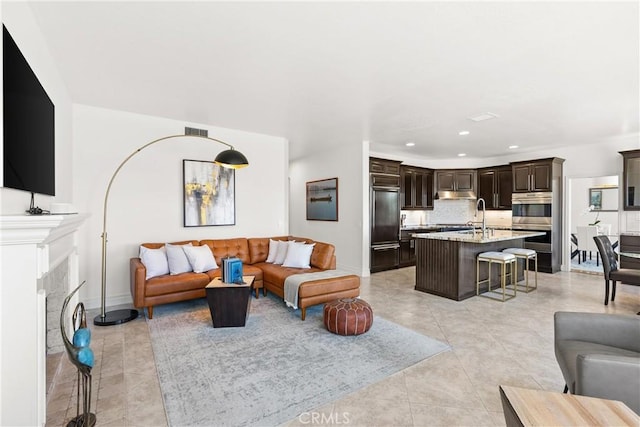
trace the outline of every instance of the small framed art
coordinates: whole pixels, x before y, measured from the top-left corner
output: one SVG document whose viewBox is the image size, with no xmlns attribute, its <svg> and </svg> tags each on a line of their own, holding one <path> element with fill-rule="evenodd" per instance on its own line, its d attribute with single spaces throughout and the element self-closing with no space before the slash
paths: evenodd
<svg viewBox="0 0 640 427">
<path fill-rule="evenodd" d="M 307 220 L 338 221 L 338 178 L 331 178 L 322 180 L 306 182 L 306 206 Z"/>
</svg>

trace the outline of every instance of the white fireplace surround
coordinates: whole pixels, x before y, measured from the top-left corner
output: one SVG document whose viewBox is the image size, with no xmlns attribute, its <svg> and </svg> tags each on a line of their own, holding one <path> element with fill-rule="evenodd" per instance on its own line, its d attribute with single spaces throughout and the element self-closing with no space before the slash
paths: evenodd
<svg viewBox="0 0 640 427">
<path fill-rule="evenodd" d="M 64 262 L 68 263 L 68 292 L 80 284 L 76 232 L 89 215 L 83 214 L 70 215 L 6 215 L 0 216 L 0 415 L 0 425 L 29 426 L 44 426 L 46 419 L 46 317 L 44 279 L 48 273 Z M 69 305 L 74 306 L 78 300 L 77 296 Z"/>
</svg>

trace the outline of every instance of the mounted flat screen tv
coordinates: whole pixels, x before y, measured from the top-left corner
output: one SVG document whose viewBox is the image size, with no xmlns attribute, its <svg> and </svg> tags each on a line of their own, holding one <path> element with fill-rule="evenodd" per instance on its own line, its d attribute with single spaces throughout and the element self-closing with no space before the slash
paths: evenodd
<svg viewBox="0 0 640 427">
<path fill-rule="evenodd" d="M 3 148 L 3 186 L 24 191 L 55 196 L 55 150 L 54 105 L 8 31 L 3 24 L 3 133 L 4 137 Z"/>
</svg>

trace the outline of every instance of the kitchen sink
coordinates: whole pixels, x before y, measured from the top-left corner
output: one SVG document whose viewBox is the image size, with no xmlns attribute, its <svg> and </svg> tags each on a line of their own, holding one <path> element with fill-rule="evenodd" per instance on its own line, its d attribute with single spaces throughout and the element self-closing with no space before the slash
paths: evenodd
<svg viewBox="0 0 640 427">
<path fill-rule="evenodd" d="M 473 230 L 466 230 L 462 231 L 457 231 L 458 234 L 473 234 L 477 233 Z"/>
</svg>

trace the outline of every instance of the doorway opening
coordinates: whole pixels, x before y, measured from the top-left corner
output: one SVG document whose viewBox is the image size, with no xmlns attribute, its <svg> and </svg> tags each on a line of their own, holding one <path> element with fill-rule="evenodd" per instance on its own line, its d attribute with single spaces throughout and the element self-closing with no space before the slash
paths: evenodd
<svg viewBox="0 0 640 427">
<path fill-rule="evenodd" d="M 570 232 L 570 241 L 569 260 L 570 270 L 584 273 L 603 274 L 603 269 L 599 254 L 592 237 L 597 234 L 607 235 L 616 250 L 618 246 L 619 224 L 619 176 L 576 178 L 571 179 L 569 228 Z"/>
</svg>

